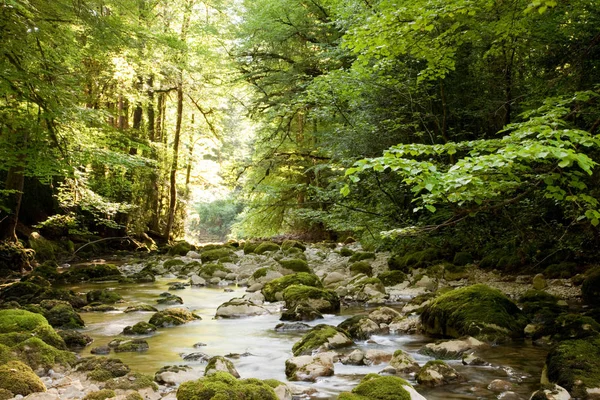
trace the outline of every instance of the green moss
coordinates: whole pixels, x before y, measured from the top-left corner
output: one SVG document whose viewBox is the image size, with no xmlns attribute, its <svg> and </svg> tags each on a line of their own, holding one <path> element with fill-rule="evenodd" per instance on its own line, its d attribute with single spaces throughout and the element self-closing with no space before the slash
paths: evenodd
<svg viewBox="0 0 600 400">
<path fill-rule="evenodd" d="M 0 388 L 0 400 L 9 400 L 13 398 L 14 396 L 14 394 L 10 391 L 6 389 Z"/>
<path fill-rule="evenodd" d="M 101 281 L 118 280 L 122 275 L 117 267 L 111 264 L 97 264 L 99 265 L 88 266 L 80 268 L 73 268 L 68 271 L 61 274 L 60 276 L 60 280 L 68 283 L 73 283 L 83 281 Z"/>
<path fill-rule="evenodd" d="M 354 262 L 363 261 L 369 259 L 374 259 L 376 258 L 375 253 L 371 252 L 356 252 L 350 257 L 349 262 Z"/>
<path fill-rule="evenodd" d="M 68 349 L 69 348 L 82 348 L 92 343 L 93 339 L 89 336 L 82 333 L 76 330 L 63 330 L 58 332 L 59 336 L 63 339 Z"/>
<path fill-rule="evenodd" d="M 600 387 L 600 337 L 592 337 L 584 339 L 572 340 L 563 341 L 549 351 L 546 360 L 547 372 L 549 380 L 567 389 L 574 398 L 587 398 L 586 388 L 595 388 Z M 576 384 L 579 380 L 582 384 Z"/>
<path fill-rule="evenodd" d="M 256 280 L 266 276 L 267 274 L 271 269 L 267 267 L 257 269 L 252 275 L 252 278 Z"/>
<path fill-rule="evenodd" d="M 134 392 L 126 395 L 125 400 L 144 400 L 144 399 L 139 393 L 135 392 Z"/>
<path fill-rule="evenodd" d="M 319 278 L 313 274 L 301 272 L 296 274 L 288 275 L 275 279 L 267 283 L 262 289 L 262 293 L 265 297 L 265 300 L 271 302 L 282 300 L 278 298 L 287 287 L 294 285 L 302 285 L 322 288 L 323 286 Z"/>
<path fill-rule="evenodd" d="M 266 252 L 274 252 L 279 250 L 280 246 L 275 243 L 266 241 L 261 243 L 254 249 L 254 253 L 257 254 L 263 254 Z"/>
<path fill-rule="evenodd" d="M 40 338 L 32 337 L 11 348 L 17 352 L 19 359 L 35 369 L 42 367 L 47 369 L 59 364 L 65 366 L 71 366 L 76 360 L 75 354 L 68 351 L 60 350 L 42 341 Z"/>
<path fill-rule="evenodd" d="M 188 252 L 192 250 L 192 245 L 184 241 L 181 241 L 174 244 L 169 248 L 168 253 L 171 256 L 185 256 Z"/>
<path fill-rule="evenodd" d="M 0 310 L 0 333 L 4 333 L 28 331 L 32 331 L 37 328 L 44 325 L 48 325 L 48 321 L 42 315 L 24 310 L 12 309 L 7 309 L 5 310 Z"/>
<path fill-rule="evenodd" d="M 600 305 L 600 267 L 596 267 L 586 272 L 586 276 L 581 287 L 582 296 L 585 302 L 588 304 L 596 306 L 596 305 Z"/>
<path fill-rule="evenodd" d="M 520 297 L 519 302 L 522 307 L 522 311 L 535 323 L 553 323 L 558 315 L 566 310 L 567 307 L 559 305 L 558 298 L 546 292 L 537 290 L 528 290 L 524 295 Z"/>
<path fill-rule="evenodd" d="M 407 275 L 401 271 L 396 270 L 392 271 L 386 271 L 376 276 L 385 286 L 393 286 L 402 283 L 407 280 Z"/>
<path fill-rule="evenodd" d="M 375 374 L 367 374 L 361 381 L 350 393 L 346 392 L 340 394 L 338 400 L 410 400 L 411 396 L 409 392 L 405 390 L 403 386 L 411 386 L 408 382 L 401 378 L 393 376 L 383 376 Z"/>
<path fill-rule="evenodd" d="M 63 304 L 58 304 L 53 307 L 45 312 L 44 315 L 47 319 L 51 326 L 58 328 L 69 329 L 73 329 L 82 328 L 86 325 L 81 317 L 73 308 L 68 302 Z"/>
<path fill-rule="evenodd" d="M 354 253 L 354 251 L 346 247 L 342 247 L 340 250 L 340 255 L 344 257 L 349 257 L 353 255 Z"/>
<path fill-rule="evenodd" d="M 97 290 L 93 290 L 87 293 L 86 296 L 88 302 L 93 303 L 97 302 L 105 304 L 113 304 L 122 299 L 120 295 L 114 291 L 105 289 L 99 289 Z"/>
<path fill-rule="evenodd" d="M 352 275 L 360 274 L 364 274 L 368 276 L 372 276 L 373 271 L 371 266 L 369 262 L 363 261 L 359 261 L 352 264 L 351 264 L 349 268 Z"/>
<path fill-rule="evenodd" d="M 338 295 L 334 291 L 303 285 L 293 285 L 286 288 L 283 292 L 283 299 L 285 302 L 285 308 L 292 309 L 301 304 L 309 305 L 318 311 L 324 313 L 334 313 L 340 310 L 340 300 Z"/>
<path fill-rule="evenodd" d="M 366 340 L 371 336 L 372 332 L 367 332 L 363 331 L 363 324 L 376 324 L 371 319 L 366 316 L 362 315 L 357 315 L 352 317 L 348 318 L 338 325 L 338 327 L 349 334 L 351 338 L 359 340 Z"/>
<path fill-rule="evenodd" d="M 110 380 L 106 382 L 105 386 L 107 389 L 111 389 L 116 390 L 116 389 L 125 390 L 138 390 L 146 388 L 150 388 L 154 390 L 154 391 L 158 390 L 158 385 L 153 381 L 153 377 L 143 374 L 137 372 L 133 372 L 124 376 L 115 378 Z"/>
<path fill-rule="evenodd" d="M 212 264 L 207 264 L 203 265 L 199 272 L 200 275 L 207 277 L 211 277 L 213 276 L 215 272 L 220 271 L 227 273 L 231 273 L 232 271 L 222 265 L 218 264 L 210 263 Z"/>
<path fill-rule="evenodd" d="M 0 366 L 0 388 L 9 391 L 15 395 L 21 395 L 26 396 L 32 393 L 39 392 L 45 392 L 46 389 L 43 383 L 30 367 L 19 361 L 10 361 L 5 364 Z"/>
<path fill-rule="evenodd" d="M 289 250 L 291 248 L 296 248 L 302 251 L 306 251 L 306 246 L 300 242 L 295 240 L 284 240 L 281 246 L 281 249 L 285 250 Z"/>
<path fill-rule="evenodd" d="M 553 328 L 554 332 L 552 336 L 552 341 L 560 341 L 572 339 L 580 339 L 593 336 L 600 336 L 600 324 L 590 317 L 577 314 L 564 314 L 557 317 Z"/>
<path fill-rule="evenodd" d="M 26 304 L 36 302 L 42 292 L 46 291 L 46 288 L 41 287 L 31 282 L 17 282 L 5 287 L 0 290 L 0 299 L 6 302 L 11 301 L 16 301 L 22 304 Z"/>
<path fill-rule="evenodd" d="M 411 267 L 406 265 L 406 260 L 405 256 L 397 254 L 393 254 L 388 260 L 388 266 L 391 271 L 401 271 L 406 273 L 410 273 Z"/>
<path fill-rule="evenodd" d="M 231 399 L 256 400 L 277 400 L 278 398 L 272 388 L 266 383 L 257 379 L 238 380 L 229 374 L 224 372 L 217 372 L 217 373 L 195 381 L 190 381 L 182 383 L 177 391 L 177 400 L 227 400 Z"/>
<path fill-rule="evenodd" d="M 110 379 L 125 376 L 130 372 L 130 368 L 119 359 L 92 356 L 90 357 L 86 357 L 78 360 L 75 367 L 77 371 L 87 372 L 89 378 L 97 381 L 104 382 Z"/>
<path fill-rule="evenodd" d="M 549 265 L 543 272 L 544 276 L 549 279 L 557 279 L 561 278 L 563 279 L 567 279 L 577 274 L 578 270 L 578 264 L 573 262 L 561 262 L 563 263 Z"/>
<path fill-rule="evenodd" d="M 521 260 L 518 256 L 514 255 L 508 255 L 500 258 L 496 266 L 497 269 L 508 272 L 517 270 L 522 264 Z"/>
<path fill-rule="evenodd" d="M 86 395 L 83 399 L 84 400 L 104 400 L 110 398 L 117 396 L 116 395 L 114 391 L 109 389 L 103 389 L 98 391 L 92 392 Z"/>
<path fill-rule="evenodd" d="M 66 349 L 66 345 L 62 339 L 51 326 L 46 323 L 38 326 L 31 330 L 18 330 L 19 328 L 13 332 L 1 333 L 0 336 L 0 343 L 10 347 L 16 346 L 20 343 L 25 341 L 30 338 L 37 337 L 47 344 L 61 350 Z"/>
<path fill-rule="evenodd" d="M 183 261 L 179 259 L 168 259 L 170 260 L 166 260 L 163 264 L 163 266 L 165 269 L 170 271 L 174 267 L 181 266 L 185 265 L 184 261 Z"/>
<path fill-rule="evenodd" d="M 352 346 L 353 342 L 348 336 L 347 332 L 339 328 L 330 325 L 322 324 L 318 324 L 309 331 L 297 342 L 293 345 L 292 350 L 294 356 L 309 355 L 315 350 L 325 345 L 330 349 Z M 340 343 L 328 343 L 328 340 L 340 333 L 348 339 Z"/>
<path fill-rule="evenodd" d="M 255 249 L 257 248 L 260 243 L 258 242 L 247 242 L 244 244 L 243 251 L 244 249 L 244 254 L 250 254 L 254 253 Z"/>
<path fill-rule="evenodd" d="M 454 264 L 458 266 L 462 266 L 473 263 L 473 257 L 471 253 L 467 252 L 457 252 L 454 257 L 453 261 L 453 265 Z"/>
<path fill-rule="evenodd" d="M 483 340 L 494 341 L 503 341 L 511 338 L 522 337 L 527 320 L 517 306 L 500 291 L 481 284 L 453 290 L 438 297 L 425 307 L 421 316 L 421 321 L 424 329 L 428 334 L 455 337 L 469 335 Z"/>
<path fill-rule="evenodd" d="M 149 323 L 157 327 L 166 327 L 185 324 L 185 323 L 190 322 L 197 319 L 201 319 L 198 315 L 194 314 L 187 310 L 182 308 L 172 308 L 164 310 L 155 313 L 150 319 Z"/>
<path fill-rule="evenodd" d="M 227 247 L 219 248 L 211 250 L 203 251 L 200 256 L 202 262 L 205 263 L 216 261 L 224 258 L 231 257 L 233 254 L 232 249 Z"/>
<path fill-rule="evenodd" d="M 144 321 L 140 321 L 134 325 L 125 327 L 122 334 L 129 335 L 145 335 L 156 331 L 156 326 Z"/>
<path fill-rule="evenodd" d="M 42 288 L 47 288 L 51 287 L 51 283 L 48 280 L 41 276 L 31 274 L 21 279 L 21 282 L 29 282 Z"/>
<path fill-rule="evenodd" d="M 310 273 L 311 271 L 309 267 L 308 268 L 308 264 L 305 260 L 297 259 L 290 259 L 286 260 L 280 260 L 279 262 L 282 267 L 290 270 L 297 273 L 301 272 Z"/>
</svg>

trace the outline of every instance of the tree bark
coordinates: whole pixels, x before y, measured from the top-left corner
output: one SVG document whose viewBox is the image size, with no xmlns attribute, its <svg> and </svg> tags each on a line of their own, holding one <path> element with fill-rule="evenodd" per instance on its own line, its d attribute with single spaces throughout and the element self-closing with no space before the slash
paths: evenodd
<svg viewBox="0 0 600 400">
<path fill-rule="evenodd" d="M 8 195 L 5 204 L 10 210 L 8 214 L 0 219 L 0 239 L 17 243 L 17 238 L 16 231 L 24 187 L 24 175 L 25 155 L 23 151 L 18 157 L 19 161 L 16 166 L 10 167 L 8 171 L 5 186 L 5 190 L 14 190 L 15 192 Z M 28 133 L 24 133 L 19 144 L 20 148 L 24 150 L 27 145 L 28 139 Z"/>
<path fill-rule="evenodd" d="M 177 103 L 176 126 L 173 147 L 173 158 L 170 173 L 170 197 L 168 217 L 164 236 L 166 240 L 170 239 L 172 228 L 174 223 L 177 201 L 177 184 L 176 177 L 178 166 L 179 145 L 180 141 L 183 109 L 183 92 L 182 75 L 180 71 L 180 75 L 177 90 Z"/>
</svg>

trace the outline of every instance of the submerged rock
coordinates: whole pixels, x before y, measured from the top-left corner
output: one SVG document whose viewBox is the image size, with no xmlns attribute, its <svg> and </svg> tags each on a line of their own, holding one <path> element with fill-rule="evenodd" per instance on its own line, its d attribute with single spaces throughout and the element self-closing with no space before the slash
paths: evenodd
<svg viewBox="0 0 600 400">
<path fill-rule="evenodd" d="M 186 361 L 199 361 L 205 363 L 207 363 L 211 358 L 212 357 L 202 352 L 193 352 L 195 353 L 183 354 L 182 355 L 182 359 Z"/>
<path fill-rule="evenodd" d="M 167 327 L 185 324 L 185 323 L 201 319 L 201 317 L 183 308 L 172 308 L 157 312 L 150 319 L 149 323 L 157 327 Z"/>
<path fill-rule="evenodd" d="M 310 325 L 300 322 L 295 322 L 293 323 L 281 323 L 276 325 L 274 329 L 275 331 L 280 332 L 303 332 L 308 331 L 312 328 Z"/>
<path fill-rule="evenodd" d="M 155 332 L 157 328 L 153 325 L 147 322 L 141 321 L 132 326 L 128 326 L 124 328 L 123 333 L 125 335 L 144 335 L 149 334 Z"/>
<path fill-rule="evenodd" d="M 241 318 L 260 315 L 269 314 L 269 310 L 259 305 L 258 305 L 247 299 L 239 298 L 234 298 L 225 303 L 221 304 L 216 311 L 215 318 Z"/>
<path fill-rule="evenodd" d="M 457 337 L 469 335 L 481 340 L 495 342 L 509 340 L 513 338 L 523 337 L 527 319 L 518 307 L 500 291 L 480 284 L 459 289 L 455 289 L 438 297 L 425 307 L 421 316 L 421 321 L 426 334 Z"/>
</svg>

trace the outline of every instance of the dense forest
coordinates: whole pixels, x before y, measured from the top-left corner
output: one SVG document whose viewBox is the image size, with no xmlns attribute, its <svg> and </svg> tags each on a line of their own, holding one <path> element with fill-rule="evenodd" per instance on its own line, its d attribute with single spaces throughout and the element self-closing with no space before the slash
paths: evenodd
<svg viewBox="0 0 600 400">
<path fill-rule="evenodd" d="M 362 1 L 308 0 L 213 1 L 177 0 L 52 1 L 5 1 L 2 7 L 0 174 L 0 236 L 8 243 L 20 241 L 44 258 L 74 251 L 83 244 L 104 238 L 129 237 L 139 245 L 182 238 L 185 231 L 221 239 L 288 235 L 311 240 L 358 238 L 365 245 L 397 249 L 434 244 L 450 253 L 463 249 L 504 267 L 541 266 L 595 257 L 589 249 L 598 248 L 599 198 L 596 166 L 599 146 L 600 8 L 595 1 L 515 0 Z"/>
</svg>

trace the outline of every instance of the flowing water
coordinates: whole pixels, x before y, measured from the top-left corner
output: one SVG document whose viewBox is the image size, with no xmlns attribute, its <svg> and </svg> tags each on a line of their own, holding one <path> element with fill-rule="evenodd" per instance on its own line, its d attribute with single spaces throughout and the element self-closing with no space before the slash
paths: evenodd
<svg viewBox="0 0 600 400">
<path fill-rule="evenodd" d="M 163 366 L 187 364 L 193 367 L 198 377 L 202 376 L 205 363 L 184 361 L 180 355 L 200 351 L 210 356 L 234 353 L 251 353 L 232 361 L 242 378 L 254 377 L 261 379 L 274 378 L 285 382 L 285 360 L 292 357 L 291 348 L 303 333 L 278 333 L 273 328 L 280 322 L 277 310 L 273 314 L 242 319 L 213 319 L 218 306 L 234 297 L 242 297 L 246 288 L 230 286 L 233 292 L 225 292 L 223 287 L 191 287 L 171 292 L 183 298 L 185 307 L 200 315 L 203 319 L 180 326 L 160 329 L 154 334 L 145 337 L 151 349 L 142 353 L 119 353 L 113 356 L 119 358 L 134 370 L 152 375 Z M 479 353 L 481 357 L 493 365 L 485 367 L 463 366 L 460 361 L 448 361 L 451 365 L 468 378 L 466 383 L 446 386 L 431 389 L 420 387 L 412 380 L 417 390 L 430 400 L 455 399 L 498 399 L 498 394 L 485 389 L 493 379 L 501 379 L 512 382 L 518 398 L 526 399 L 537 388 L 547 350 L 524 343 L 513 343 L 509 346 L 495 346 Z M 148 321 L 153 313 L 144 312 L 122 313 L 127 306 L 143 303 L 154 305 L 158 310 L 174 306 L 155 305 L 160 293 L 165 292 L 173 279 L 160 279 L 153 283 L 140 284 L 96 283 L 71 286 L 76 292 L 86 292 L 93 289 L 111 288 L 121 295 L 125 302 L 116 305 L 119 311 L 81 313 L 86 324 L 85 333 L 96 339 L 94 343 L 81 352 L 88 356 L 91 348 L 106 344 L 119 335 L 125 327 L 140 321 Z M 316 388 L 319 393 L 315 398 L 335 398 L 339 392 L 351 390 L 365 374 L 380 372 L 387 365 L 367 366 L 347 366 L 336 362 L 334 376 L 320 379 L 315 383 L 296 383 Z M 357 342 L 357 347 L 364 349 L 379 349 L 392 353 L 399 348 L 407 351 L 422 365 L 432 358 L 418 354 L 419 348 L 433 340 L 419 335 L 386 335 L 372 337 L 370 341 Z M 309 325 L 324 324 L 337 325 L 349 316 L 366 312 L 363 308 L 344 309 L 340 315 L 326 315 L 324 319 L 313 321 Z M 195 343 L 202 343 L 207 346 L 193 348 Z"/>
</svg>

